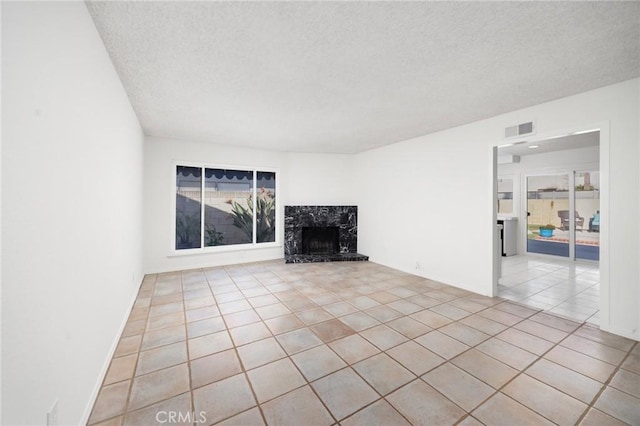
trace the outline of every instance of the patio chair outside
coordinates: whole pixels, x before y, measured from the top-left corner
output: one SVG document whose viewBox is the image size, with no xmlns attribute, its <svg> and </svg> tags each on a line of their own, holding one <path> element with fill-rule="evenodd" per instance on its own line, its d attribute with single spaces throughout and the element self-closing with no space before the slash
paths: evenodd
<svg viewBox="0 0 640 426">
<path fill-rule="evenodd" d="M 570 224 L 569 210 L 559 210 L 557 213 L 561 220 L 561 225 L 560 230 L 569 230 Z M 575 223 L 576 229 L 579 228 L 582 232 L 584 223 L 584 218 L 580 216 L 578 212 L 574 210 L 575 216 Z"/>
</svg>

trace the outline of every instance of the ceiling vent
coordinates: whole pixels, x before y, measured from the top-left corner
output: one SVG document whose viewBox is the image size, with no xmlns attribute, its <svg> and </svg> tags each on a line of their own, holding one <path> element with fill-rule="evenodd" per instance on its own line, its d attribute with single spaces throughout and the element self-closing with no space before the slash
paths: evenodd
<svg viewBox="0 0 640 426">
<path fill-rule="evenodd" d="M 530 122 L 522 123 L 518 125 L 512 126 L 505 128 L 505 138 L 511 138 L 535 134 L 535 127 L 533 121 Z"/>
</svg>

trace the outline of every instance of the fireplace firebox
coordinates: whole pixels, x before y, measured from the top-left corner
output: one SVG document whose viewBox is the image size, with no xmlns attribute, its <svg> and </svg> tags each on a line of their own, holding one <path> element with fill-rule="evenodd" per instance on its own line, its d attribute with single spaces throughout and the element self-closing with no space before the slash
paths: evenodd
<svg viewBox="0 0 640 426">
<path fill-rule="evenodd" d="M 334 226 L 332 227 L 302 227 L 302 253 L 307 255 L 322 254 L 326 254 L 331 255 L 339 252 L 339 228 Z"/>
</svg>

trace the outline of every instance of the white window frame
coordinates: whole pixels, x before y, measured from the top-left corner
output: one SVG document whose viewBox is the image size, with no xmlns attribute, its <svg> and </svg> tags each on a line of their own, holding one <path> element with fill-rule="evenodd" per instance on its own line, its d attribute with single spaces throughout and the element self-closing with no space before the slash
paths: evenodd
<svg viewBox="0 0 640 426">
<path fill-rule="evenodd" d="M 277 168 L 255 166 L 220 164 L 189 161 L 172 161 L 171 176 L 172 181 L 171 190 L 171 219 L 170 256 L 180 256 L 235 251 L 282 247 L 281 235 L 282 233 L 281 202 L 279 194 L 279 185 L 278 181 L 279 171 Z M 185 167 L 192 167 L 204 169 L 223 169 L 253 172 L 253 210 L 255 213 L 257 198 L 257 172 L 266 172 L 275 173 L 276 179 L 274 192 L 276 204 L 275 225 L 276 225 L 275 238 L 275 242 L 256 242 L 256 238 L 257 234 L 256 229 L 257 226 L 254 215 L 253 228 L 253 242 L 242 244 L 235 244 L 216 246 L 205 246 L 204 243 L 204 198 L 201 201 L 201 231 L 200 235 L 201 239 L 201 247 L 197 248 L 184 249 L 176 250 L 176 171 L 178 166 Z M 201 194 L 204 197 L 205 181 L 203 172 L 201 182 Z"/>
</svg>

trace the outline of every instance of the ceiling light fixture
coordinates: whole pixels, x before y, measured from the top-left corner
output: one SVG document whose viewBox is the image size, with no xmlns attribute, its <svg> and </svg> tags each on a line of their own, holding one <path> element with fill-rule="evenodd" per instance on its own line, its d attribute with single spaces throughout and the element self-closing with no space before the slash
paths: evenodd
<svg viewBox="0 0 640 426">
<path fill-rule="evenodd" d="M 530 149 L 540 148 L 539 147 L 539 145 L 531 145 L 527 147 Z"/>
<path fill-rule="evenodd" d="M 498 148 L 503 148 L 510 147 L 514 145 L 513 143 L 509 143 L 507 144 L 499 145 Z"/>
</svg>

